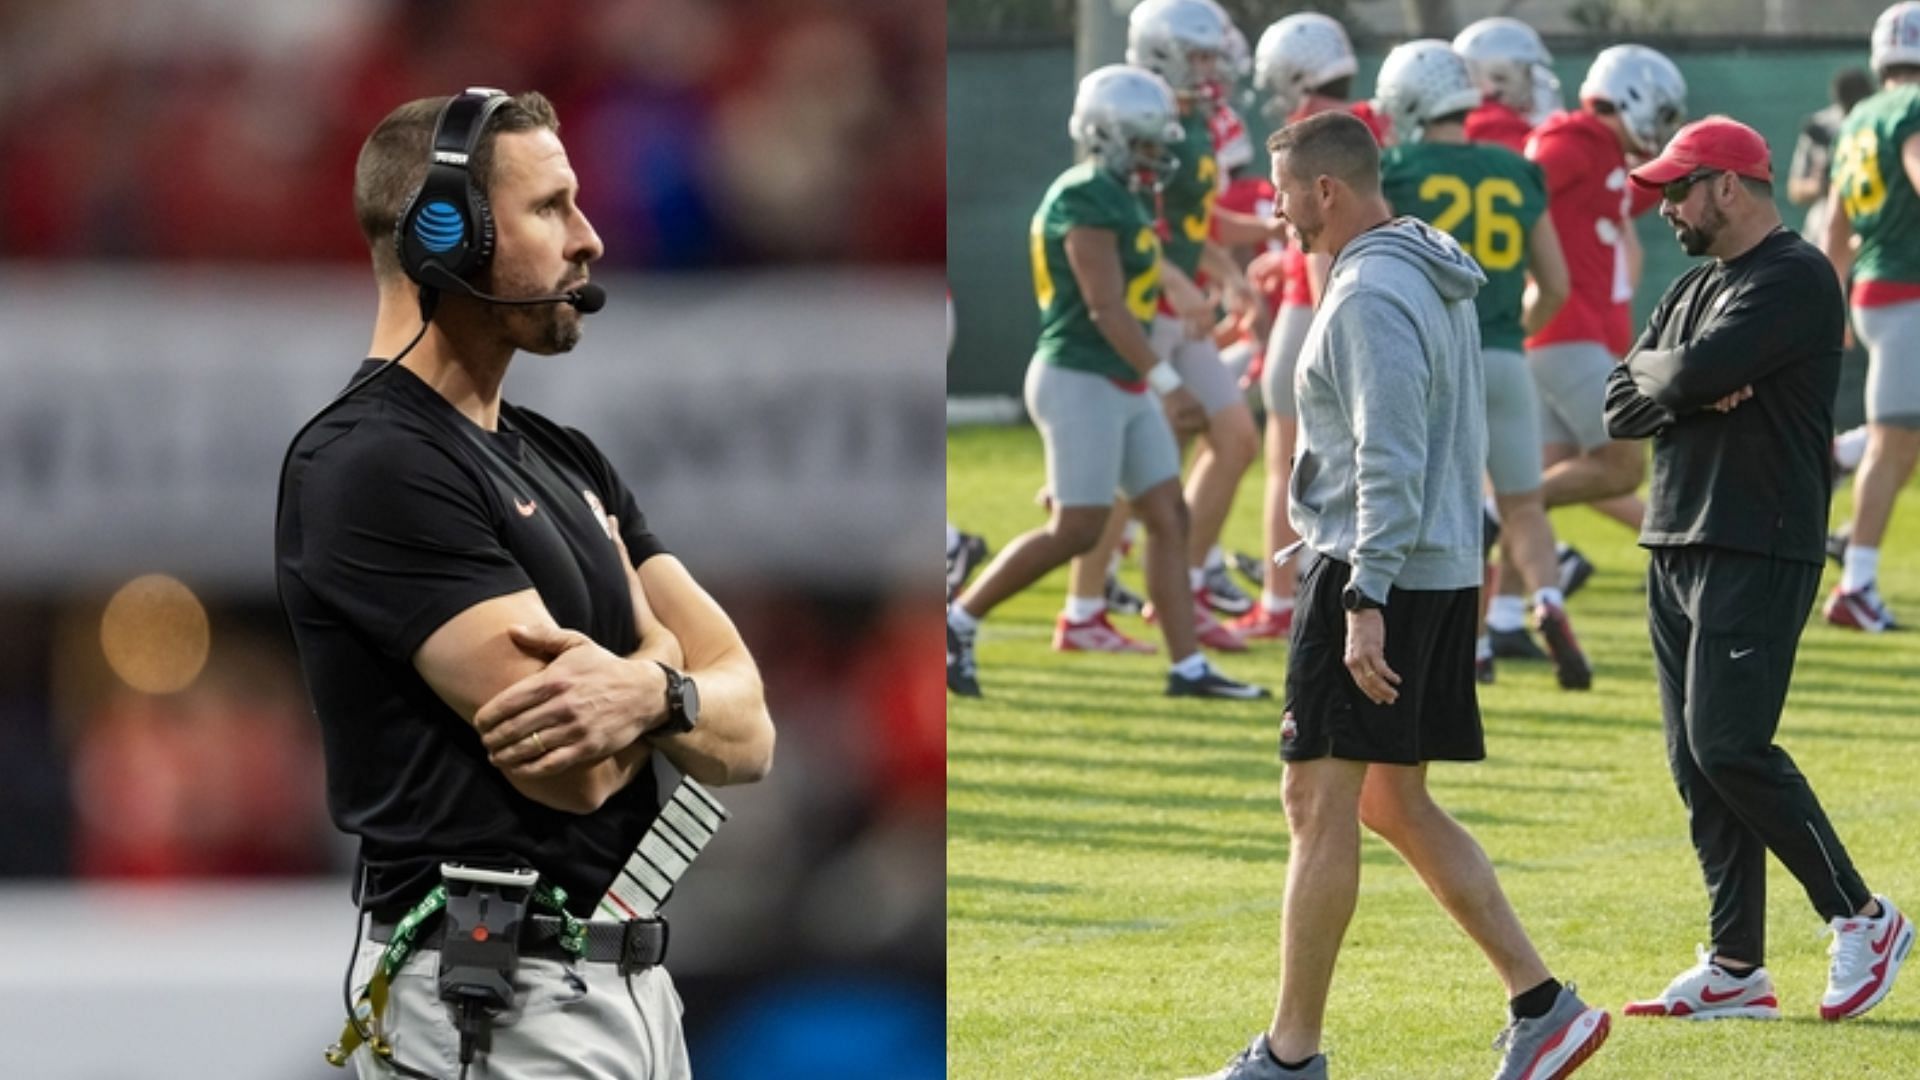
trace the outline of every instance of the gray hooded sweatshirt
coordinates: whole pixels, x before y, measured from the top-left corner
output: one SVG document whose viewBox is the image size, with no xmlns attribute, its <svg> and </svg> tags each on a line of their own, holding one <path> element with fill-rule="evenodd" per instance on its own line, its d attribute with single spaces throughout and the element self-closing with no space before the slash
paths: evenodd
<svg viewBox="0 0 1920 1080">
<path fill-rule="evenodd" d="M 1294 378 L 1300 436 L 1291 479 L 1289 521 L 1311 549 L 1351 564 L 1353 585 L 1374 600 L 1387 601 L 1390 588 L 1454 591 L 1481 582 L 1481 478 L 1487 451 L 1482 362 L 1474 297 L 1486 279 L 1478 266 L 1450 236 L 1406 216 L 1361 234 L 1344 247 L 1333 264 L 1328 289 L 1306 337 Z"/>
</svg>

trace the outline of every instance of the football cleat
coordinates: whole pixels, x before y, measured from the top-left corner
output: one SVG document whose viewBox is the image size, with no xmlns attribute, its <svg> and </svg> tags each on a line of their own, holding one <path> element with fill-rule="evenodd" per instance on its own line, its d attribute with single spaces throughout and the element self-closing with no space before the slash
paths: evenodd
<svg viewBox="0 0 1920 1080">
<path fill-rule="evenodd" d="M 1823 617 L 1832 625 L 1875 633 L 1898 629 L 1890 610 L 1878 593 L 1875 584 L 1870 583 L 1861 589 L 1848 592 L 1836 584 L 1823 607 Z"/>
<path fill-rule="evenodd" d="M 1567 545 L 1561 545 L 1557 553 L 1560 589 L 1563 596 L 1569 598 L 1585 585 L 1595 571 L 1595 565 L 1576 549 Z"/>
<path fill-rule="evenodd" d="M 961 531 L 958 535 L 958 543 L 955 548 L 947 552 L 946 569 L 947 598 L 949 603 L 957 595 L 971 574 L 987 557 L 989 549 L 983 537 Z"/>
<path fill-rule="evenodd" d="M 1108 611 L 1123 614 L 1140 614 L 1144 609 L 1147 601 L 1123 584 L 1116 574 L 1108 574 L 1105 584 L 1105 595 Z"/>
<path fill-rule="evenodd" d="M 1052 645 L 1054 650 L 1065 652 L 1097 652 L 1127 654 L 1154 654 L 1157 650 L 1154 645 L 1130 637 L 1112 625 L 1104 611 L 1083 622 L 1072 622 L 1063 614 L 1057 617 Z"/>
<path fill-rule="evenodd" d="M 1221 615 L 1236 616 L 1243 615 L 1254 607 L 1254 600 L 1234 583 L 1226 567 L 1221 565 L 1205 568 L 1200 594 L 1211 609 Z"/>
<path fill-rule="evenodd" d="M 1496 658 L 1524 660 L 1550 660 L 1549 656 L 1532 638 L 1525 627 L 1508 630 L 1489 628 L 1488 633 L 1492 646 L 1493 654 Z"/>
<path fill-rule="evenodd" d="M 1291 607 L 1283 611 L 1275 612 L 1268 609 L 1262 604 L 1256 604 L 1253 609 L 1227 625 L 1244 640 L 1282 640 L 1289 637 L 1294 611 Z"/>
<path fill-rule="evenodd" d="M 1168 697 L 1199 697 L 1241 700 L 1252 700 L 1270 698 L 1272 693 L 1263 687 L 1234 680 L 1214 669 L 1209 665 L 1199 677 L 1189 678 L 1170 670 L 1165 693 Z"/>
<path fill-rule="evenodd" d="M 1565 611 L 1556 605 L 1544 602 L 1536 605 L 1534 613 L 1537 627 L 1555 667 L 1557 680 L 1564 690 L 1590 690 L 1592 683 L 1592 669 L 1574 634 L 1570 620 Z"/>
<path fill-rule="evenodd" d="M 949 622 L 946 633 L 946 678 L 949 691 L 961 696 L 980 697 L 981 692 L 977 679 L 977 668 L 974 652 L 974 638 L 972 634 L 964 634 L 957 630 Z"/>
</svg>

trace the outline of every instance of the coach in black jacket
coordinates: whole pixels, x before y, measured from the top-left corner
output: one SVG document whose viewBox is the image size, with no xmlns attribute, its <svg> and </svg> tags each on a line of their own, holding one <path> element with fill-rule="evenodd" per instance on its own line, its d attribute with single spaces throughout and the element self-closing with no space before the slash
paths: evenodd
<svg viewBox="0 0 1920 1080">
<path fill-rule="evenodd" d="M 1712 951 L 1656 999 L 1628 1004 L 1629 1016 L 1778 1015 L 1777 998 L 1764 968 L 1766 856 L 1770 849 L 1796 877 L 1838 936 L 1822 1017 L 1857 1016 L 1885 997 L 1914 933 L 1896 908 L 1863 884 L 1807 781 L 1773 739 L 1788 690 L 1797 644 L 1818 587 L 1831 486 L 1828 462 L 1845 316 L 1843 297 L 1831 266 L 1816 248 L 1782 226 L 1772 196 L 1769 151 L 1758 133 L 1728 118 L 1711 117 L 1684 128 L 1659 158 L 1634 171 L 1632 182 L 1664 190 L 1661 211 L 1689 255 L 1714 257 L 1685 273 L 1664 295 L 1635 347 L 1609 378 L 1605 415 L 1613 437 L 1654 439 L 1652 487 L 1640 542 L 1651 551 L 1647 602 L 1671 768 L 1684 803 L 1711 900 Z"/>
</svg>

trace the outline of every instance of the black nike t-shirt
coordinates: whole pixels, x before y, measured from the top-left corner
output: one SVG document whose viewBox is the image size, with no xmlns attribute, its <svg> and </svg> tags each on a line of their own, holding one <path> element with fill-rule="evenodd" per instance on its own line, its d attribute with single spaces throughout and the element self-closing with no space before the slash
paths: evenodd
<svg viewBox="0 0 1920 1080">
<path fill-rule="evenodd" d="M 477 732 L 426 684 L 410 661 L 421 644 L 450 618 L 483 600 L 534 588 L 559 625 L 582 633 L 622 656 L 638 648 L 628 583 L 603 515 L 613 513 L 635 566 L 664 551 L 627 487 L 585 435 L 503 402 L 497 432 L 479 428 L 409 370 L 394 364 L 295 437 L 282 483 L 276 542 L 277 580 L 323 735 L 330 813 L 340 830 L 359 836 L 367 874 L 366 907 L 382 917 L 396 917 L 438 882 L 441 861 L 530 866 L 567 891 L 573 912 L 589 915 L 658 811 L 657 783 L 647 768 L 596 812 L 579 816 L 546 807 L 520 794 L 488 759 Z M 378 361 L 367 361 L 355 378 L 377 370 Z"/>
</svg>

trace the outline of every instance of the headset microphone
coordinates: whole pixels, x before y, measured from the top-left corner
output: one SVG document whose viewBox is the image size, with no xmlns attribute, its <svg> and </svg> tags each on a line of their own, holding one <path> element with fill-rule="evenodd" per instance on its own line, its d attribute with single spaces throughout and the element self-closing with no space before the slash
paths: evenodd
<svg viewBox="0 0 1920 1080">
<path fill-rule="evenodd" d="M 429 261 L 421 270 L 418 276 L 427 290 L 441 289 L 460 293 L 487 303 L 510 306 L 531 306 L 555 303 L 568 303 L 584 314 L 594 313 L 602 309 L 606 301 L 606 292 L 601 286 L 589 283 L 569 292 L 522 298 L 498 297 L 481 291 L 434 261 Z M 430 306 L 422 305 L 430 313 Z"/>
</svg>

